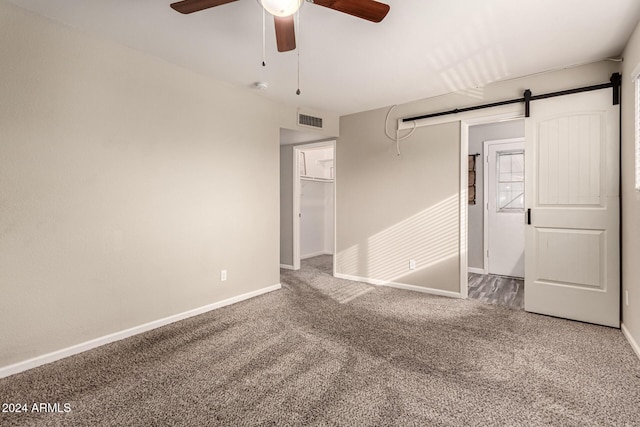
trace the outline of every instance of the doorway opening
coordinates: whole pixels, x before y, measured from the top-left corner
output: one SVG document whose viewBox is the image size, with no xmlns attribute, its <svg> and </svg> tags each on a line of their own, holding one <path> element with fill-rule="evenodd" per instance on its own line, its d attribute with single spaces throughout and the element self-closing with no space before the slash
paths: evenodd
<svg viewBox="0 0 640 427">
<path fill-rule="evenodd" d="M 316 257 L 322 255 L 333 255 L 335 251 L 335 141 L 330 141 L 294 146 L 293 151 L 294 173 L 293 184 L 293 270 L 300 269 L 300 260 Z"/>
<path fill-rule="evenodd" d="M 468 298 L 519 309 L 524 308 L 524 169 L 524 119 L 484 123 L 468 126 L 469 186 L 469 196 L 467 208 L 467 251 L 468 269 L 466 277 Z"/>
</svg>

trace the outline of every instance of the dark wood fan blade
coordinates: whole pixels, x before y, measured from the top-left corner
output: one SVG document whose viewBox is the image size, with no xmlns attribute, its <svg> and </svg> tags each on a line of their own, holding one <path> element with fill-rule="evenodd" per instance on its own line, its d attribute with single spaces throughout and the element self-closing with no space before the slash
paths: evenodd
<svg viewBox="0 0 640 427">
<path fill-rule="evenodd" d="M 391 8 L 389 5 L 372 0 L 314 0 L 313 3 L 319 5 L 373 22 L 379 22 L 383 20 Z"/>
<path fill-rule="evenodd" d="M 296 47 L 294 20 L 293 16 L 281 17 L 274 16 L 275 30 L 276 34 L 277 48 L 279 52 L 284 52 L 294 50 Z"/>
<path fill-rule="evenodd" d="M 238 0 L 183 0 L 170 5 L 173 9 L 183 14 L 187 14 L 207 9 L 213 7 L 236 1 Z"/>
</svg>

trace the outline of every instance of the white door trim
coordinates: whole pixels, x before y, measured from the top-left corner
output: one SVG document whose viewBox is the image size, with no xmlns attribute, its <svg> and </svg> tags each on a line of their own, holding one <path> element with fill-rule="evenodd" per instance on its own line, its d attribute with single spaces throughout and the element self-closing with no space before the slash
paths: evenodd
<svg viewBox="0 0 640 427">
<path fill-rule="evenodd" d="M 334 163 L 333 195 L 334 201 L 334 214 L 333 218 L 334 232 L 334 255 L 336 252 L 336 197 L 336 176 L 335 172 L 337 168 L 335 167 L 336 161 L 336 140 L 330 140 L 321 142 L 297 145 L 293 147 L 293 233 L 293 270 L 299 270 L 300 268 L 300 203 L 300 184 L 299 155 L 300 151 L 307 149 L 326 147 L 330 147 L 333 149 Z M 334 257 L 334 274 L 335 272 L 335 255 Z"/>
<path fill-rule="evenodd" d="M 459 266 L 460 298 L 465 299 L 468 297 L 468 155 L 469 139 L 468 135 L 469 129 L 469 125 L 461 121 L 460 126 L 461 143 L 460 146 L 460 191 L 459 210 L 460 214 L 459 223 Z"/>
<path fill-rule="evenodd" d="M 484 164 L 483 169 L 483 192 L 484 196 L 483 205 L 483 265 L 484 274 L 489 274 L 489 261 L 488 257 L 489 245 L 489 225 L 487 197 L 489 193 L 489 169 L 487 166 L 487 159 L 489 147 L 490 145 L 505 144 L 517 142 L 522 142 L 524 146 L 525 137 L 523 137 L 495 140 L 484 141 L 483 150 L 483 160 Z"/>
<path fill-rule="evenodd" d="M 403 130 L 428 126 L 446 123 L 456 122 L 460 121 L 470 125 L 483 124 L 524 117 L 524 103 L 520 104 L 511 104 L 487 108 L 488 111 L 475 110 L 454 114 L 434 117 L 405 122 L 401 118 L 397 120 L 398 126 L 398 130 Z"/>
</svg>

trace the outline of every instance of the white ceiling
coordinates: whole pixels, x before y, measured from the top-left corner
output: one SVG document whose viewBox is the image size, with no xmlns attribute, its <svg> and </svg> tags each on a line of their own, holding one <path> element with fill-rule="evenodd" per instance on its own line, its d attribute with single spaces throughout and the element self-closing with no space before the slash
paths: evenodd
<svg viewBox="0 0 640 427">
<path fill-rule="evenodd" d="M 301 8 L 297 39 L 299 50 L 286 53 L 276 53 L 272 18 L 266 21 L 267 67 L 262 68 L 262 11 L 256 0 L 242 0 L 189 15 L 178 14 L 169 7 L 171 0 L 11 0 L 15 4 L 99 37 L 109 39 L 249 90 L 255 81 L 268 81 L 269 89 L 256 93 L 287 104 L 332 112 L 342 115 L 406 102 L 479 86 L 491 82 L 600 60 L 619 55 L 640 17 L 640 0 L 386 0 L 392 9 L 382 23 L 376 24 L 308 3 Z M 300 56 L 301 96 L 295 95 L 298 52 Z"/>
</svg>

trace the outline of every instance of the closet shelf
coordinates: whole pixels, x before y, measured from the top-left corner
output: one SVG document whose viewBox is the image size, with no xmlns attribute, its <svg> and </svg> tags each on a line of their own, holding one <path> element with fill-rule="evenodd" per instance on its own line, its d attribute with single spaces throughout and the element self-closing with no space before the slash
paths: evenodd
<svg viewBox="0 0 640 427">
<path fill-rule="evenodd" d="M 300 179 L 303 180 L 308 181 L 327 182 L 332 182 L 335 181 L 331 178 L 312 177 L 310 176 L 300 176 Z"/>
</svg>

